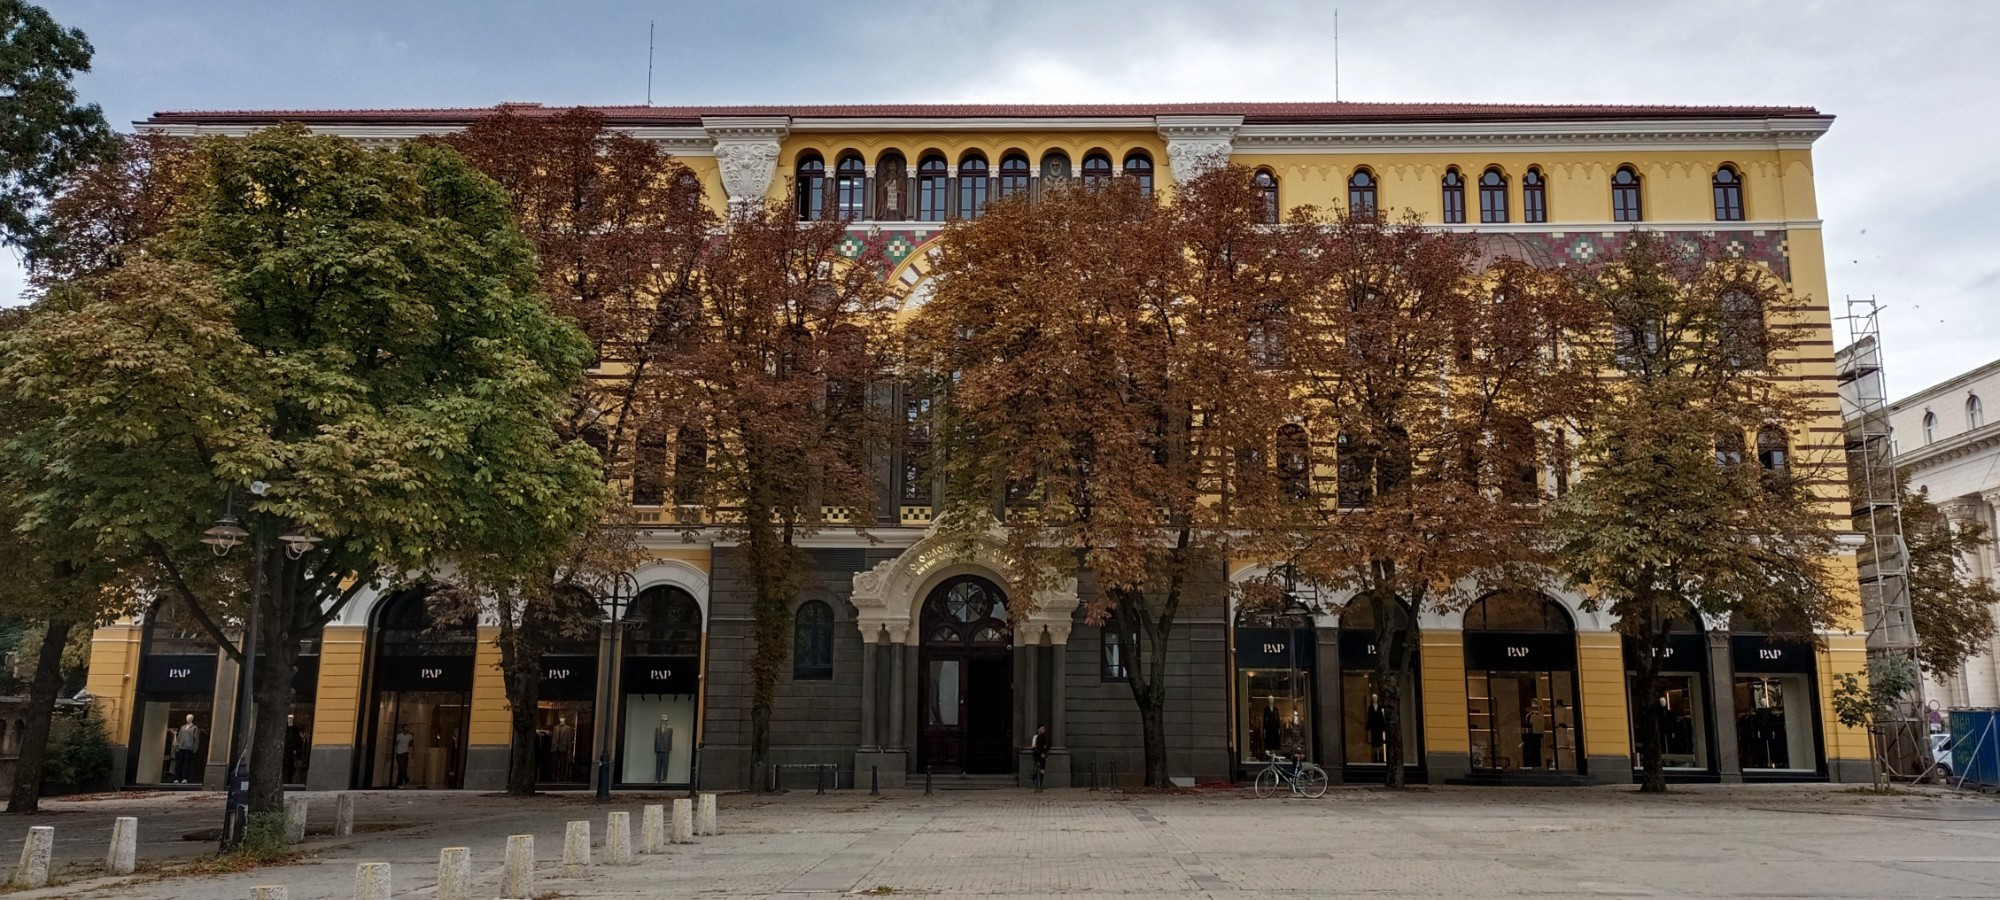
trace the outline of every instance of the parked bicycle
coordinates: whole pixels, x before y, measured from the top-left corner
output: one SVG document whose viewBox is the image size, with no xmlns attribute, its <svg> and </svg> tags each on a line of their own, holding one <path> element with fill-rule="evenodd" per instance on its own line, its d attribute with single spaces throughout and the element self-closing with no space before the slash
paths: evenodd
<svg viewBox="0 0 2000 900">
<path fill-rule="evenodd" d="M 1254 784 L 1255 795 L 1260 799 L 1271 797 L 1277 793 L 1281 784 L 1288 786 L 1293 797 L 1321 798 L 1328 788 L 1329 778 L 1326 772 L 1319 766 L 1295 756 L 1281 758 L 1273 753 L 1268 764 L 1256 777 Z"/>
</svg>

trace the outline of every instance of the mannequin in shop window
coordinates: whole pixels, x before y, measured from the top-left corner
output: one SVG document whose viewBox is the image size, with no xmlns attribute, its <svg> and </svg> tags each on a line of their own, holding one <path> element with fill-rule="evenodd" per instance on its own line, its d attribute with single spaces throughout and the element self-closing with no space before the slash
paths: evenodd
<svg viewBox="0 0 2000 900">
<path fill-rule="evenodd" d="M 1522 721 L 1522 768 L 1534 769 L 1543 767 L 1544 734 L 1540 729 L 1539 715 L 1533 708 L 1523 710 Z"/>
<path fill-rule="evenodd" d="M 566 716 L 560 718 L 551 733 L 551 767 L 555 780 L 571 781 L 573 774 L 576 730 Z"/>
<path fill-rule="evenodd" d="M 1280 755 L 1282 722 L 1273 697 L 1268 700 L 1262 715 L 1262 726 L 1263 748 L 1266 756 L 1274 757 Z"/>
<path fill-rule="evenodd" d="M 1386 762 L 1386 717 L 1379 703 L 1379 696 L 1371 693 L 1366 714 L 1365 727 L 1370 748 L 1370 759 L 1374 762 Z"/>
<path fill-rule="evenodd" d="M 185 717 L 184 723 L 175 734 L 173 745 L 175 752 L 175 783 L 186 784 L 193 780 L 194 762 L 201 743 L 201 730 L 195 721 L 195 716 L 190 714 Z"/>
<path fill-rule="evenodd" d="M 654 731 L 653 747 L 655 760 L 654 779 L 655 783 L 665 783 L 668 779 L 668 766 L 673 747 L 674 733 L 668 716 L 662 714 Z"/>
<path fill-rule="evenodd" d="M 285 736 L 285 749 L 282 763 L 284 784 L 297 783 L 296 776 L 305 743 L 305 738 L 294 717 L 288 715 Z"/>
</svg>

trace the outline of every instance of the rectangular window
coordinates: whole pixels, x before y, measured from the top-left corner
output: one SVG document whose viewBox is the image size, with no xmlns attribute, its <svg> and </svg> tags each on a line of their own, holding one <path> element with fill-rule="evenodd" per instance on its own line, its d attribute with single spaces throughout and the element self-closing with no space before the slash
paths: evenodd
<svg viewBox="0 0 2000 900">
<path fill-rule="evenodd" d="M 1461 224 L 1465 222 L 1465 202 L 1463 188 L 1459 186 L 1447 186 L 1443 192 L 1443 222 L 1447 224 Z"/>
<path fill-rule="evenodd" d="M 1531 223 L 1547 223 L 1547 211 L 1546 190 L 1543 185 L 1535 183 L 1524 183 L 1523 191 L 1524 209 L 1524 221 Z"/>
<path fill-rule="evenodd" d="M 1116 626 L 1108 624 L 1100 629 L 1101 645 L 1101 677 L 1104 682 L 1124 682 L 1130 680 L 1130 673 L 1120 645 Z"/>
<path fill-rule="evenodd" d="M 863 218 L 865 207 L 865 178 L 842 176 L 837 181 L 837 211 L 839 216 L 845 219 L 856 220 Z"/>
<path fill-rule="evenodd" d="M 917 218 L 922 221 L 941 221 L 945 219 L 946 205 L 946 178 L 939 176 L 927 176 L 919 179 L 918 190 L 918 205 Z"/>
<path fill-rule="evenodd" d="M 1502 183 L 1498 185 L 1483 185 L 1480 190 L 1481 219 L 1482 223 L 1505 223 L 1509 221 L 1506 186 Z"/>
</svg>

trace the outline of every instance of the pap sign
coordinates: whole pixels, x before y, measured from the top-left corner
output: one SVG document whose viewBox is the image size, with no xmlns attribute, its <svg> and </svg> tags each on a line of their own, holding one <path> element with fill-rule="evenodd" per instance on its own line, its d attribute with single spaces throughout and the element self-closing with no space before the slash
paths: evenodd
<svg viewBox="0 0 2000 900">
<path fill-rule="evenodd" d="M 1763 673 L 1808 673 L 1814 670 L 1816 663 L 1816 654 L 1811 644 L 1803 640 L 1760 634 L 1740 634 L 1730 636 L 1732 667 L 1738 672 Z"/>
</svg>

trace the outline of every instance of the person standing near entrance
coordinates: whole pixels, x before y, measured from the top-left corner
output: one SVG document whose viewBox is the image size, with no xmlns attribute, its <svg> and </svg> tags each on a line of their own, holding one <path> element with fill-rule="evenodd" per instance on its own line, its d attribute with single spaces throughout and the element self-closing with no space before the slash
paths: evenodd
<svg viewBox="0 0 2000 900">
<path fill-rule="evenodd" d="M 201 737 L 201 730 L 195 722 L 195 716 L 190 714 L 186 716 L 184 725 L 176 732 L 174 743 L 175 755 L 175 783 L 180 784 L 189 784 L 193 776 L 194 760 L 200 747 Z"/>
<path fill-rule="evenodd" d="M 401 727 L 394 740 L 394 758 L 395 780 L 394 787 L 400 788 L 408 786 L 408 767 L 414 739 L 407 723 Z"/>
<path fill-rule="evenodd" d="M 1035 768 L 1035 791 L 1040 792 L 1045 787 L 1046 767 L 1050 741 L 1047 725 L 1039 725 L 1031 740 L 1031 753 Z"/>
</svg>

